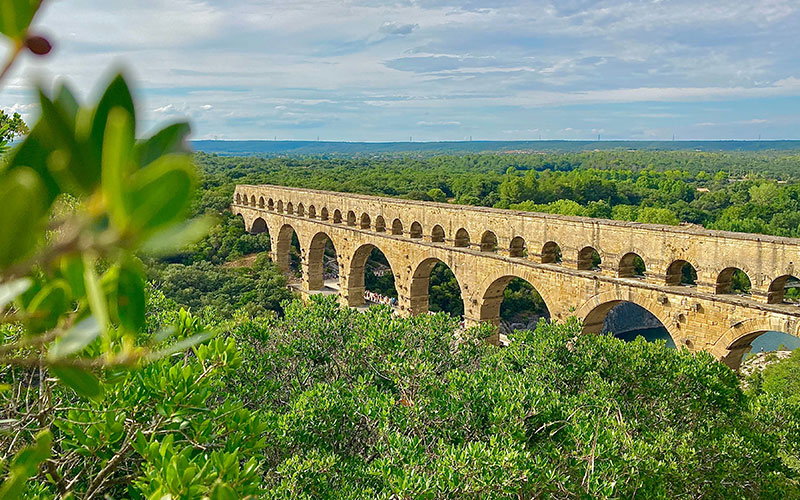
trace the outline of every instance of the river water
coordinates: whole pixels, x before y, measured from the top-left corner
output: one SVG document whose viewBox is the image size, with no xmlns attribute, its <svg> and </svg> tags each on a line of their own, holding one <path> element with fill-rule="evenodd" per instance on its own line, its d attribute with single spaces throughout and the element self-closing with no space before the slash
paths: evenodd
<svg viewBox="0 0 800 500">
<path fill-rule="evenodd" d="M 800 338 L 796 337 L 781 332 L 771 331 L 765 333 L 757 338 L 752 343 L 752 347 L 751 352 L 760 352 L 763 346 L 763 351 L 776 351 L 781 345 L 790 350 L 800 348 Z M 614 336 L 626 341 L 632 341 L 638 336 L 644 337 L 646 341 L 666 340 L 668 347 L 675 347 L 675 345 L 665 328 L 659 327 L 632 331 Z"/>
</svg>

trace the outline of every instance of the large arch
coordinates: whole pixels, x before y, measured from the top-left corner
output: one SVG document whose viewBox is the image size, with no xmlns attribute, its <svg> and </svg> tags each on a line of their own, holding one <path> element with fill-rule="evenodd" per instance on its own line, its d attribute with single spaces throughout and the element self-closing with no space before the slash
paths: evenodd
<svg viewBox="0 0 800 500">
<path fill-rule="evenodd" d="M 462 316 L 465 309 L 464 299 L 465 295 L 463 288 L 462 282 L 455 273 L 446 263 L 435 257 L 428 257 L 421 261 L 414 269 L 411 279 L 410 289 L 411 309 L 411 314 L 421 314 L 432 310 L 430 304 L 432 273 L 438 264 L 444 266 L 453 276 L 459 294 L 459 298 L 449 300 L 459 300 L 460 304 L 453 303 L 441 304 L 437 303 L 434 309 L 452 311 L 459 311 Z M 434 286 L 442 288 L 433 290 L 435 297 L 441 299 L 449 294 L 439 292 L 450 292 L 451 283 L 438 283 L 433 282 Z"/>
<path fill-rule="evenodd" d="M 249 230 L 250 234 L 259 234 L 265 232 L 269 234 L 269 230 L 265 219 L 258 217 L 253 222 Z"/>
<path fill-rule="evenodd" d="M 378 245 L 368 243 L 358 247 L 352 256 L 348 278 L 348 302 L 351 307 L 365 304 L 367 292 L 372 292 L 370 302 L 392 302 L 391 300 L 385 301 L 379 298 L 393 299 L 396 305 L 398 296 L 394 276 L 394 267 L 386 254 Z M 386 278 L 383 280 L 373 280 L 378 271 L 375 267 L 375 260 L 380 261 L 380 257 L 376 253 L 383 257 L 383 263 L 388 269 L 381 269 L 387 274 L 379 276 Z M 370 290 L 380 281 L 382 285 L 387 285 L 385 289 L 377 290 Z M 368 276 L 371 282 L 368 287 Z"/>
<path fill-rule="evenodd" d="M 517 302 L 516 307 L 522 306 L 529 310 L 519 312 L 528 313 L 525 323 L 529 324 L 532 316 L 549 319 L 551 315 L 547 302 L 532 283 L 527 279 L 513 275 L 503 275 L 493 280 L 484 290 L 479 309 L 479 321 L 499 325 L 502 319 L 521 321 L 522 317 L 503 318 L 503 307 L 512 301 Z"/>
<path fill-rule="evenodd" d="M 667 332 L 676 346 L 685 345 L 675 324 L 675 320 L 671 319 L 667 308 L 655 301 L 641 298 L 634 294 L 626 294 L 620 291 L 609 291 L 592 297 L 575 311 L 575 316 L 583 321 L 583 333 L 602 333 L 605 320 L 611 310 L 623 303 L 632 303 L 640 307 L 657 319 Z"/>
<path fill-rule="evenodd" d="M 302 255 L 294 255 L 291 248 L 296 245 L 296 250 L 299 250 L 299 236 L 294 227 L 289 224 L 284 224 L 278 232 L 277 239 L 275 246 L 275 254 L 276 262 L 280 270 L 285 274 L 291 276 L 296 269 L 301 273 L 300 264 L 302 260 Z"/>
<path fill-rule="evenodd" d="M 339 261 L 337 247 L 330 236 L 325 231 L 320 231 L 312 237 L 306 256 L 306 285 L 308 290 L 322 290 L 328 286 L 335 289 L 339 289 Z"/>
<path fill-rule="evenodd" d="M 773 331 L 785 333 L 794 337 L 800 337 L 800 322 L 796 321 L 783 320 L 770 316 L 765 317 L 753 318 L 736 323 L 717 340 L 710 353 L 731 369 L 738 370 L 744 355 L 750 351 L 753 341 L 765 333 Z"/>
</svg>

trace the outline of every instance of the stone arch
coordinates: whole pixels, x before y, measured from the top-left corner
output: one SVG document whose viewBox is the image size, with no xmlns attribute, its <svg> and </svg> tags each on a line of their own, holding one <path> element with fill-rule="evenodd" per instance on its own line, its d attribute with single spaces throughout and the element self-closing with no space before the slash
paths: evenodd
<svg viewBox="0 0 800 500">
<path fill-rule="evenodd" d="M 618 277 L 627 277 L 644 278 L 645 276 L 646 269 L 644 261 L 640 255 L 634 252 L 627 252 L 620 260 L 618 271 Z"/>
<path fill-rule="evenodd" d="M 288 202 L 286 206 L 286 210 L 287 214 L 293 215 L 294 213 L 294 206 L 292 202 Z"/>
<path fill-rule="evenodd" d="M 271 197 L 268 201 L 267 206 L 268 210 L 272 211 L 273 210 L 275 209 L 275 204 L 273 199 Z"/>
<path fill-rule="evenodd" d="M 277 205 L 277 210 L 279 213 L 283 213 L 284 211 L 284 204 L 282 200 L 278 200 Z"/>
<path fill-rule="evenodd" d="M 595 270 L 600 269 L 601 261 L 599 252 L 592 246 L 586 246 L 578 252 L 577 268 L 581 270 Z"/>
<path fill-rule="evenodd" d="M 395 218 L 392 224 L 392 234 L 395 235 L 402 235 L 403 233 L 403 226 L 402 222 L 399 218 Z"/>
<path fill-rule="evenodd" d="M 488 252 L 492 253 L 497 251 L 498 246 L 498 242 L 497 237 L 493 231 L 486 230 L 481 237 L 480 250 L 482 252 Z"/>
<path fill-rule="evenodd" d="M 299 234 L 291 224 L 284 224 L 278 232 L 277 239 L 275 246 L 275 253 L 276 263 L 281 271 L 285 274 L 291 273 L 291 249 L 293 237 L 295 236 L 299 239 Z M 302 262 L 302 254 L 300 258 Z"/>
<path fill-rule="evenodd" d="M 556 242 L 552 241 L 547 241 L 543 246 L 541 256 L 541 263 L 561 263 L 562 259 L 562 254 L 560 246 Z"/>
<path fill-rule="evenodd" d="M 324 221 L 327 221 L 329 218 L 329 213 L 327 208 L 325 207 L 323 207 L 320 212 L 320 219 Z"/>
<path fill-rule="evenodd" d="M 304 216 L 305 214 L 305 208 L 302 202 L 297 204 L 297 215 L 300 216 Z"/>
<path fill-rule="evenodd" d="M 360 229 L 369 230 L 371 227 L 371 219 L 369 215 L 365 212 L 361 214 L 360 221 Z"/>
<path fill-rule="evenodd" d="M 262 195 L 259 199 L 258 204 L 259 208 L 265 208 L 265 200 L 263 196 Z"/>
<path fill-rule="evenodd" d="M 265 232 L 269 234 L 269 230 L 265 219 L 258 217 L 253 222 L 249 230 L 250 234 L 259 234 Z"/>
<path fill-rule="evenodd" d="M 384 217 L 380 215 L 378 215 L 375 220 L 375 231 L 378 232 L 385 232 L 386 230 L 386 225 Z"/>
<path fill-rule="evenodd" d="M 333 222 L 337 224 L 342 223 L 342 215 L 340 209 L 335 209 L 333 215 Z"/>
<path fill-rule="evenodd" d="M 509 257 L 520 258 L 526 257 L 527 253 L 526 243 L 524 239 L 520 236 L 516 236 L 511 240 L 509 248 Z"/>
<path fill-rule="evenodd" d="M 236 198 L 235 196 L 236 202 L 236 204 L 241 204 L 241 197 L 240 193 L 236 193 Z"/>
<path fill-rule="evenodd" d="M 549 319 L 552 316 L 546 299 L 537 288 L 533 284 L 530 279 L 512 274 L 506 274 L 498 277 L 494 277 L 487 287 L 484 283 L 490 279 L 485 280 L 481 287 L 483 291 L 480 295 L 481 299 L 478 310 L 479 316 L 479 321 L 490 323 L 496 326 L 500 324 L 501 318 L 501 308 L 504 301 L 506 288 L 515 280 L 521 280 L 529 285 L 541 299 L 543 304 L 545 314 L 542 316 Z"/>
<path fill-rule="evenodd" d="M 678 286 L 682 285 L 691 286 L 696 286 L 697 278 L 697 272 L 695 267 L 687 261 L 683 259 L 677 259 L 668 266 L 666 273 L 666 285 L 671 286 Z"/>
<path fill-rule="evenodd" d="M 774 279 L 770 284 L 768 291 L 767 302 L 771 304 L 790 303 L 795 303 L 800 301 L 800 281 L 797 277 L 789 274 L 786 274 Z M 787 300 L 787 290 L 794 290 L 791 300 Z"/>
<path fill-rule="evenodd" d="M 250 200 L 250 206 L 256 207 L 256 200 L 255 195 L 251 195 Z"/>
<path fill-rule="evenodd" d="M 411 238 L 416 239 L 422 238 L 423 232 L 422 225 L 418 221 L 414 221 L 411 225 L 409 235 Z"/>
<path fill-rule="evenodd" d="M 753 318 L 736 323 L 719 338 L 711 350 L 711 354 L 727 366 L 734 370 L 738 370 L 744 355 L 749 352 L 753 341 L 763 334 L 769 331 L 783 332 L 796 337 L 800 337 L 800 323 L 786 319 L 782 320 L 772 316 Z"/>
<path fill-rule="evenodd" d="M 624 302 L 634 303 L 656 317 L 669 334 L 676 346 L 686 345 L 681 336 L 675 320 L 670 318 L 669 309 L 655 301 L 639 297 L 635 293 L 627 294 L 623 291 L 615 290 L 596 295 L 583 304 L 576 310 L 574 315 L 583 321 L 583 333 L 598 333 L 602 331 L 605 318 L 614 307 Z"/>
<path fill-rule="evenodd" d="M 433 227 L 431 234 L 431 242 L 445 242 L 445 231 L 441 225 L 438 224 Z"/>
<path fill-rule="evenodd" d="M 316 218 L 317 212 L 316 214 L 316 209 L 314 205 L 310 205 L 308 209 L 308 216 L 313 219 L 314 218 Z"/>
<path fill-rule="evenodd" d="M 429 311 L 429 305 L 430 293 L 429 289 L 430 283 L 431 273 L 436 265 L 440 263 L 448 267 L 455 277 L 461 297 L 462 306 L 462 310 L 466 311 L 466 305 L 465 300 L 466 294 L 461 280 L 455 270 L 439 259 L 435 257 L 427 257 L 417 264 L 411 277 L 410 289 L 411 309 L 411 314 L 415 315 L 425 313 Z"/>
<path fill-rule="evenodd" d="M 470 244 L 470 236 L 467 230 L 463 228 L 457 230 L 454 240 L 454 247 L 469 248 Z"/>
<path fill-rule="evenodd" d="M 337 246 L 331 237 L 325 231 L 319 231 L 311 239 L 306 255 L 306 285 L 308 290 L 320 290 L 324 288 L 326 279 L 325 266 L 325 250 L 328 242 L 330 241 L 336 260 L 336 268 L 338 272 L 339 260 Z M 337 271 L 337 281 L 341 280 Z"/>
<path fill-rule="evenodd" d="M 389 254 L 375 244 L 368 243 L 360 246 L 354 252 L 350 262 L 350 267 L 348 277 L 348 305 L 353 306 L 363 305 L 365 302 L 365 275 L 366 271 L 365 267 L 370 256 L 375 249 L 379 250 L 387 260 L 392 275 L 394 275 L 396 267 L 389 258 Z"/>
<path fill-rule="evenodd" d="M 346 221 L 348 226 L 355 226 L 356 224 L 356 216 L 355 212 L 351 210 L 352 211 L 348 211 Z"/>
<path fill-rule="evenodd" d="M 741 268 L 735 267 L 727 267 L 720 272 L 717 277 L 715 291 L 718 294 L 724 294 L 741 293 L 749 295 L 752 283 L 748 275 Z"/>
</svg>

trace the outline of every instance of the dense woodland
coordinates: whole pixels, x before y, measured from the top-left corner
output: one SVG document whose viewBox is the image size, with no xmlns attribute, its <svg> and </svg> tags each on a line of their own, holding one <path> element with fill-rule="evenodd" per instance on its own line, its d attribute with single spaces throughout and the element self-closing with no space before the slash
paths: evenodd
<svg viewBox="0 0 800 500">
<path fill-rule="evenodd" d="M 732 154 L 600 152 L 559 155 L 448 156 L 413 159 L 226 158 L 186 152 L 187 123 L 172 124 L 146 137 L 136 136 L 136 104 L 124 75 L 114 76 L 97 99 L 83 104 L 67 86 L 38 90 L 40 117 L 29 129 L 12 116 L 0 114 L 0 394 L 0 498 L 62 499 L 417 498 L 604 498 L 768 499 L 800 497 L 800 351 L 745 380 L 704 352 L 693 354 L 641 339 L 626 343 L 610 335 L 583 335 L 575 318 L 512 333 L 507 348 L 490 344 L 491 326 L 461 329 L 448 270 L 434 270 L 432 297 L 443 313 L 400 319 L 385 305 L 359 313 L 320 296 L 305 305 L 286 290 L 287 280 L 264 255 L 270 244 L 268 234 L 249 235 L 227 210 L 236 182 L 270 183 L 357 190 L 378 194 L 553 211 L 586 210 L 588 215 L 674 223 L 684 220 L 709 226 L 795 235 L 797 210 L 796 157 L 786 153 Z M 6 68 L 22 53 L 46 54 L 51 44 L 28 28 L 40 3 L 4 2 L 0 31 L 15 48 Z M 514 285 L 506 298 L 520 310 L 536 306 L 532 291 Z M 392 284 L 379 271 L 367 280 L 380 289 Z"/>
</svg>

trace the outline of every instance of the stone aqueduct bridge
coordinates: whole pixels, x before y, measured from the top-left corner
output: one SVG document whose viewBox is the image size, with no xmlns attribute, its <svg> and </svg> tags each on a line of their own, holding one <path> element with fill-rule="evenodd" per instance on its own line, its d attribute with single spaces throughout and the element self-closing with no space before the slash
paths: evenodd
<svg viewBox="0 0 800 500">
<path fill-rule="evenodd" d="M 272 239 L 272 259 L 287 272 L 293 230 L 300 243 L 304 292 L 323 289 L 323 253 L 328 237 L 334 245 L 339 265 L 340 300 L 351 307 L 364 304 L 364 266 L 374 246 L 384 252 L 394 274 L 400 314 L 411 315 L 428 311 L 429 274 L 436 263 L 442 261 L 452 270 L 460 286 L 467 323 L 498 322 L 504 288 L 515 276 L 530 282 L 544 299 L 552 318 L 561 319 L 574 315 L 583 320 L 585 332 L 600 332 L 606 315 L 615 305 L 628 300 L 648 310 L 662 322 L 675 342 L 693 351 L 706 350 L 735 370 L 754 339 L 766 331 L 774 330 L 800 336 L 800 306 L 782 302 L 787 278 L 800 273 L 800 240 L 768 236 L 473 207 L 264 185 L 238 185 L 235 191 L 232 212 L 243 217 L 246 229 L 252 233 L 268 231 Z M 752 295 L 744 296 L 729 293 L 733 270 L 742 269 L 752 281 Z M 697 274 L 697 286 L 680 285 L 682 268 L 687 262 L 695 267 Z M 638 255 L 646 265 L 644 277 L 634 277 L 634 257 Z M 595 249 L 601 258 L 600 268 L 592 267 L 592 255 Z"/>
</svg>

